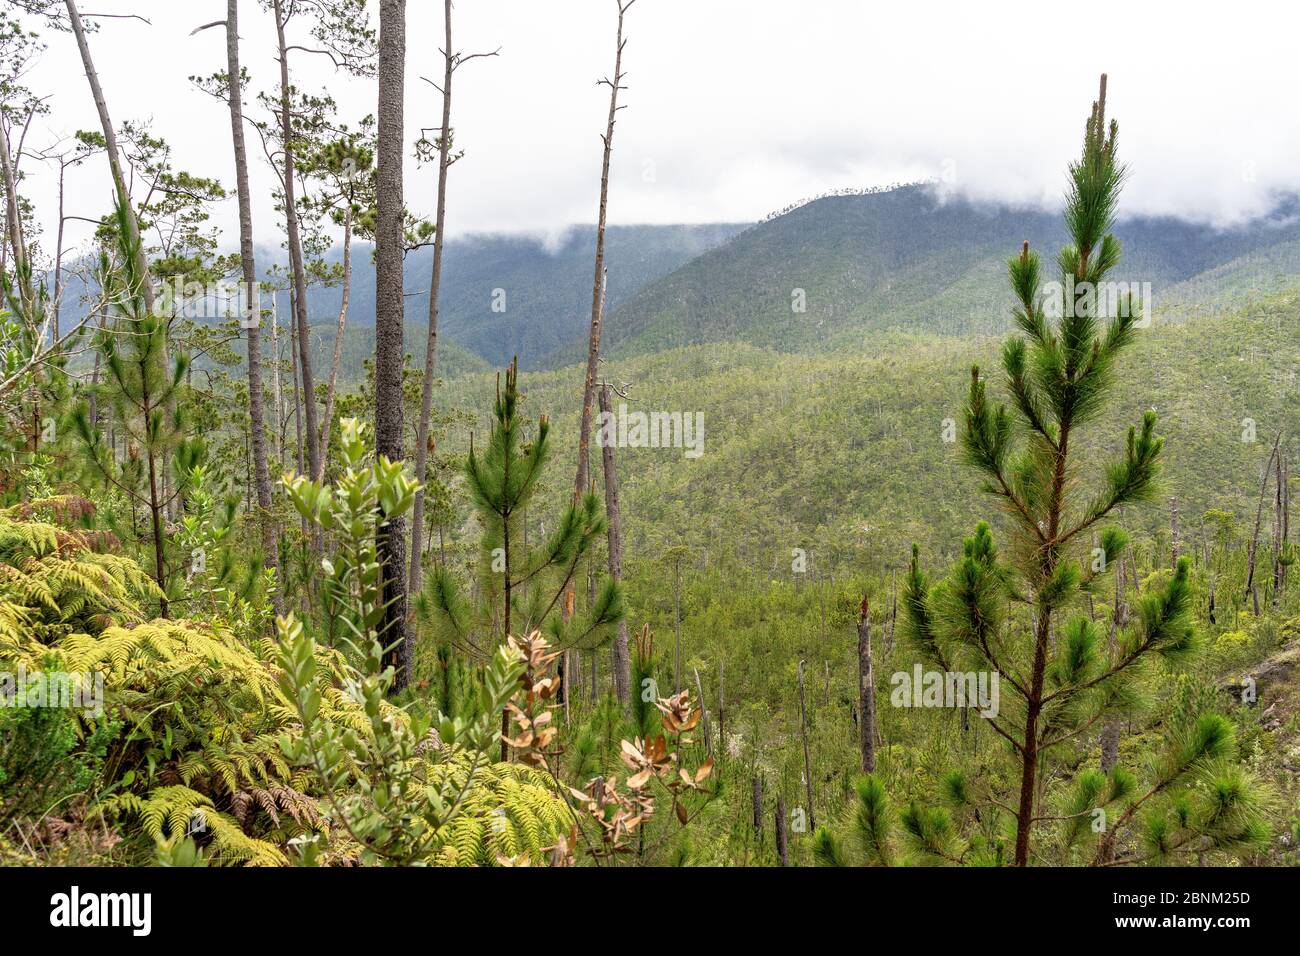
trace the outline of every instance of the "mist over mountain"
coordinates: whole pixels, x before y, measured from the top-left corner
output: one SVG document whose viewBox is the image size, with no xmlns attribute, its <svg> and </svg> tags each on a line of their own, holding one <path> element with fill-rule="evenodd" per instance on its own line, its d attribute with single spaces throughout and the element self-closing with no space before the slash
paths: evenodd
<svg viewBox="0 0 1300 956">
<path fill-rule="evenodd" d="M 731 340 L 786 350 L 816 350 L 860 343 L 866 333 L 886 329 L 906 329 L 944 334 L 999 333 L 1009 327 L 1011 302 L 1006 289 L 1006 261 L 1027 239 L 1040 254 L 1052 259 L 1067 238 L 1058 213 L 944 199 L 932 186 L 912 185 L 880 193 L 822 198 L 755 226 L 645 286 L 612 311 L 606 327 L 605 352 L 611 355 L 630 355 L 693 344 Z M 1120 221 L 1115 231 L 1124 248 L 1124 261 L 1114 280 L 1149 283 L 1155 318 L 1176 320 L 1182 312 L 1232 307 L 1234 298 L 1246 293 L 1270 294 L 1292 286 L 1300 272 L 1300 201 L 1286 196 L 1268 216 L 1236 228 L 1219 229 L 1174 218 L 1131 217 Z M 579 360 L 583 343 L 576 342 L 548 357 L 547 365 L 556 366 Z"/>
<path fill-rule="evenodd" d="M 533 235 L 475 235 L 448 240 L 444 250 L 439 325 L 440 339 L 453 341 L 494 365 L 505 365 L 517 354 L 523 367 L 530 367 L 544 356 L 581 335 L 590 322 L 595 226 L 571 226 L 553 240 Z M 714 247 L 745 228 L 743 224 L 609 226 L 606 237 L 607 308 L 614 308 L 642 287 Z M 375 277 L 370 245 L 358 242 L 353 248 L 353 275 L 348 324 L 367 328 L 374 325 Z M 432 251 L 428 246 L 407 254 L 404 271 L 407 322 L 426 324 Z M 314 289 L 308 294 L 311 323 L 332 324 L 336 318 L 342 290 L 337 286 Z M 282 250 L 263 250 L 262 263 L 283 255 Z M 334 248 L 326 259 L 337 262 L 342 251 Z M 281 294 L 280 307 L 287 308 L 287 295 Z"/>
</svg>

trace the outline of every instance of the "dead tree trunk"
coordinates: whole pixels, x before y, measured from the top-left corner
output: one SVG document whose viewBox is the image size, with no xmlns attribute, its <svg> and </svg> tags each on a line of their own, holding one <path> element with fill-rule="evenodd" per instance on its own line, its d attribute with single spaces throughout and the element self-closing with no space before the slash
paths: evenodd
<svg viewBox="0 0 1300 956">
<path fill-rule="evenodd" d="M 285 32 L 288 21 L 283 0 L 274 0 L 273 9 L 277 30 L 280 87 L 279 91 L 280 131 L 283 152 L 282 183 L 287 242 L 293 291 L 294 314 L 299 344 L 299 357 L 302 386 L 303 419 L 308 473 L 314 476 L 320 472 L 319 434 L 315 402 L 315 382 L 312 365 L 305 270 L 295 193 L 294 129 L 287 42 Z M 381 188 L 379 203 L 381 217 L 385 201 Z"/>
<path fill-rule="evenodd" d="M 1115 591 L 1112 618 L 1108 634 L 1108 643 L 1110 659 L 1114 659 L 1119 630 L 1128 623 L 1128 606 L 1126 596 L 1124 564 L 1122 560 L 1115 563 Z M 1101 741 L 1100 769 L 1105 773 L 1110 773 L 1117 765 L 1121 723 L 1118 717 L 1109 717 L 1104 724 Z"/>
<path fill-rule="evenodd" d="M 756 775 L 752 779 L 752 818 L 755 831 L 761 832 L 763 824 L 762 803 L 762 782 L 761 777 Z"/>
<path fill-rule="evenodd" d="M 268 463 L 261 368 L 262 354 L 260 334 L 261 312 L 255 265 L 250 190 L 242 108 L 241 68 L 239 59 L 238 0 L 227 0 L 226 40 L 228 97 L 236 175 L 240 237 L 240 258 L 246 298 L 244 322 L 247 339 L 247 350 L 251 443 L 264 561 L 267 567 L 278 570 L 278 536 L 272 511 L 273 503 Z M 275 613 L 283 614 L 283 581 L 279 580 L 271 597 Z"/>
<path fill-rule="evenodd" d="M 605 500 L 607 521 L 608 565 L 610 575 L 615 584 L 620 584 L 622 580 L 623 547 L 617 476 L 612 442 L 604 442 L 602 449 Z M 630 693 L 630 662 L 627 625 L 625 620 L 620 620 L 612 646 L 613 678 L 617 700 L 624 708 L 628 705 Z M 599 390 L 599 401 L 601 412 L 606 415 L 611 414 L 610 386 L 604 383 Z M 704 707 L 704 699 L 700 697 L 700 706 Z"/>
<path fill-rule="evenodd" d="M 1273 444 L 1269 459 L 1265 466 L 1258 497 L 1257 512 L 1249 547 L 1245 593 L 1245 597 L 1253 598 L 1255 616 L 1259 614 L 1258 596 L 1255 587 L 1254 576 L 1256 564 L 1258 541 L 1261 528 L 1263 507 L 1268 482 L 1272 476 L 1274 460 L 1278 453 L 1279 445 L 1282 434 L 1280 430 Z"/>
<path fill-rule="evenodd" d="M 719 694 L 718 717 L 718 754 L 719 758 L 726 756 L 727 748 L 725 729 L 725 661 L 719 660 Z"/>
<path fill-rule="evenodd" d="M 859 670 L 859 735 L 861 766 L 864 773 L 874 773 L 876 769 L 875 736 L 876 732 L 876 703 L 871 642 L 871 621 L 868 601 L 865 595 L 861 603 L 857 646 Z"/>
<path fill-rule="evenodd" d="M 675 630 L 674 694 L 681 692 L 681 636 L 680 632 L 681 620 L 681 578 L 680 569 L 681 562 L 680 557 L 675 561 L 674 576 L 675 614 L 674 618 Z"/>
<path fill-rule="evenodd" d="M 1172 497 L 1169 499 L 1171 511 L 1171 548 L 1172 566 L 1176 568 L 1180 555 L 1179 507 L 1177 497 Z"/>
<path fill-rule="evenodd" d="M 623 33 L 624 16 L 636 0 L 616 0 L 618 11 L 615 64 L 612 78 L 607 77 L 599 82 L 611 88 L 606 130 L 601 136 L 603 143 L 602 173 L 599 198 L 588 348 L 580 421 L 578 457 L 574 487 L 574 503 L 581 500 L 588 486 L 592 408 L 599 360 L 605 290 L 604 286 L 605 270 L 604 260 L 610 163 L 618 103 L 618 94 L 622 86 L 622 55 L 626 42 Z M 574 585 L 571 581 L 567 589 L 572 594 Z"/>
<path fill-rule="evenodd" d="M 416 479 L 422 483 L 414 500 L 411 535 L 412 545 L 408 587 L 409 593 L 417 593 L 422 587 L 421 541 L 424 529 L 425 496 L 424 483 L 431 443 L 429 434 L 436 361 L 441 277 L 445 233 L 446 191 L 449 168 L 458 158 L 453 154 L 453 133 L 451 125 L 451 103 L 453 73 L 467 59 L 452 51 L 452 0 L 444 0 L 444 71 L 442 92 L 442 117 L 437 144 L 439 163 L 434 241 L 429 296 L 427 336 L 420 418 L 417 427 L 415 458 Z M 491 56 L 496 54 L 475 54 Z"/>
<path fill-rule="evenodd" d="M 782 794 L 778 796 L 775 812 L 775 840 L 780 866 L 789 867 L 788 842 L 784 796 Z"/>
<path fill-rule="evenodd" d="M 1285 539 L 1283 527 L 1284 497 L 1284 481 L 1283 456 L 1280 450 L 1274 457 L 1275 497 L 1275 506 L 1272 565 L 1273 579 L 1273 596 L 1272 601 L 1274 608 L 1278 605 L 1282 588 L 1283 564 L 1283 546 Z"/>
<path fill-rule="evenodd" d="M 1282 494 L 1281 515 L 1281 542 L 1284 556 L 1290 547 L 1289 522 L 1289 502 L 1290 486 L 1289 463 L 1283 455 L 1281 459 L 1281 490 Z M 1281 570 L 1280 590 L 1285 588 L 1288 564 L 1283 563 Z"/>
</svg>

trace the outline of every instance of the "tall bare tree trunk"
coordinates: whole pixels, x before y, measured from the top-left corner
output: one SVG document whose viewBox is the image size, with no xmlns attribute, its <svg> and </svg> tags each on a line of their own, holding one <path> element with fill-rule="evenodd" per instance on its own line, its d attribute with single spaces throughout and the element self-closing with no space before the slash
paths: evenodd
<svg viewBox="0 0 1300 956">
<path fill-rule="evenodd" d="M 1108 634 L 1108 651 L 1110 659 L 1114 659 L 1119 630 L 1128 624 L 1128 608 L 1126 593 L 1124 561 L 1115 562 L 1115 590 L 1112 617 Z M 1108 775 L 1118 763 L 1118 751 L 1121 729 L 1121 720 L 1115 716 L 1106 718 L 1101 738 L 1100 770 Z"/>
<path fill-rule="evenodd" d="M 100 435 L 100 419 L 98 401 L 98 388 L 100 380 L 102 353 L 96 348 L 88 400 L 88 415 L 92 433 Z M 99 314 L 98 327 L 101 332 L 106 328 L 108 305 L 105 303 L 99 306 Z M 109 444 L 110 454 L 115 457 L 115 451 L 114 442 L 110 439 Z"/>
<path fill-rule="evenodd" d="M 604 302 L 604 255 L 610 163 L 616 114 L 620 108 L 617 103 L 622 78 L 621 59 L 626 41 L 623 35 L 624 15 L 636 0 L 615 0 L 618 10 L 615 65 L 612 79 L 608 77 L 599 82 L 611 88 L 606 130 L 601 136 L 603 143 L 602 171 L 597 223 L 588 351 L 581 412 L 578 457 L 574 488 L 574 502 L 580 501 L 588 488 L 590 436 L 596 376 L 598 371 Z M 568 585 L 568 592 L 572 594 L 573 582 Z M 566 607 L 571 604 L 566 595 Z M 677 685 L 675 693 L 681 690 Z"/>
<path fill-rule="evenodd" d="M 788 840 L 784 795 L 779 793 L 775 810 L 775 838 L 776 848 L 781 867 L 789 867 Z"/>
<path fill-rule="evenodd" d="M 1273 471 L 1274 460 L 1277 455 L 1282 434 L 1280 430 L 1273 444 L 1270 456 L 1264 468 L 1258 497 L 1257 512 L 1248 553 L 1247 574 L 1245 588 L 1245 597 L 1254 599 L 1255 616 L 1259 614 L 1258 596 L 1255 590 L 1254 580 L 1258 543 L 1262 520 L 1262 514 L 1267 486 Z"/>
<path fill-rule="evenodd" d="M 1171 554 L 1172 562 L 1171 566 L 1176 568 L 1180 555 L 1180 538 L 1178 498 L 1172 496 L 1169 500 L 1171 511 Z"/>
<path fill-rule="evenodd" d="M 245 293 L 247 352 L 251 431 L 251 446 L 265 566 L 278 570 L 278 538 L 272 513 L 273 504 L 267 456 L 261 371 L 260 309 L 254 253 L 250 191 L 242 109 L 241 71 L 239 59 L 238 0 L 227 0 L 226 41 L 228 96 L 236 174 L 240 236 L 240 256 Z M 276 614 L 283 614 L 283 581 L 278 579 L 272 599 Z"/>
<path fill-rule="evenodd" d="M 415 454 L 415 476 L 421 483 L 414 501 L 411 532 L 411 555 L 408 587 L 409 593 L 416 594 L 422 589 L 422 564 L 420 548 L 423 532 L 425 505 L 425 485 L 437 344 L 440 286 L 445 230 L 446 188 L 449 168 L 452 160 L 451 99 L 455 57 L 452 47 L 452 0 L 444 0 L 444 74 L 442 90 L 442 122 L 438 146 L 439 164 L 434 241 L 429 297 L 427 338 L 420 418 L 417 427 Z M 566 686 L 564 693 L 566 708 L 569 694 Z"/>
<path fill-rule="evenodd" d="M 375 235 L 376 297 L 376 346 L 375 379 L 377 452 L 394 461 L 404 459 L 402 388 L 404 365 L 403 320 L 403 197 L 405 22 L 406 0 L 381 0 L 378 68 L 377 151 L 377 211 Z M 401 517 L 383 521 L 379 533 L 380 559 L 383 567 L 385 607 L 382 639 L 385 644 L 396 644 L 388 659 L 396 672 L 394 693 L 406 687 L 413 677 L 414 656 L 406 638 L 405 528 Z"/>
<path fill-rule="evenodd" d="M 1273 606 L 1277 606 L 1280 599 L 1284 567 L 1282 563 L 1282 550 L 1285 539 L 1283 527 L 1284 497 L 1284 481 L 1283 456 L 1280 451 L 1274 458 L 1275 474 L 1275 503 L 1273 562 Z"/>
<path fill-rule="evenodd" d="M 283 411 L 283 394 L 281 378 L 281 360 L 278 321 L 278 290 L 272 290 L 271 299 L 273 366 L 272 364 L 273 383 L 272 387 L 275 418 L 273 433 L 276 437 L 276 455 L 280 469 L 284 470 L 287 420 Z"/>
<path fill-rule="evenodd" d="M 301 356 L 301 343 L 296 324 L 291 319 L 290 326 L 292 386 L 292 403 L 296 442 L 296 467 L 301 474 L 306 468 L 304 455 L 305 445 L 302 427 L 300 376 Z M 291 315 L 292 309 L 293 295 L 290 291 Z"/>
<path fill-rule="evenodd" d="M 871 622 L 868 601 L 865 595 L 861 603 L 857 645 L 859 669 L 859 736 L 862 771 L 872 774 L 876 768 L 875 738 L 876 732 L 876 701 L 871 642 Z"/>
<path fill-rule="evenodd" d="M 281 132 L 283 143 L 283 189 L 286 223 L 286 233 L 293 287 L 293 302 L 299 347 L 300 372 L 302 384 L 303 421 L 308 473 L 314 476 L 319 474 L 320 464 L 319 435 L 315 401 L 315 383 L 312 366 L 305 269 L 295 196 L 295 161 L 292 148 L 294 129 L 291 106 L 287 43 L 285 33 L 287 19 L 284 13 L 284 0 L 274 0 L 273 6 L 276 23 L 280 79 L 279 99 Z M 382 210 L 383 200 L 381 195 L 380 206 Z"/>
<path fill-rule="evenodd" d="M 675 636 L 674 693 L 681 693 L 681 635 L 680 631 L 682 618 L 681 611 L 681 560 L 679 556 L 674 563 L 674 580 L 675 612 L 674 616 Z"/>
<path fill-rule="evenodd" d="M 719 659 L 719 694 L 718 717 L 718 738 L 719 744 L 717 752 L 719 759 L 727 755 L 727 743 L 725 731 L 725 661 Z"/>
<path fill-rule="evenodd" d="M 1290 476 L 1288 459 L 1282 455 L 1280 459 L 1281 469 L 1281 478 L 1280 482 L 1282 499 L 1281 508 L 1281 542 L 1284 550 L 1290 546 L 1289 521 Z M 1286 585 L 1288 566 L 1284 563 L 1281 567 L 1280 589 L 1284 589 Z"/>
<path fill-rule="evenodd" d="M 52 312 L 52 329 L 54 342 L 60 338 L 60 320 L 62 297 L 64 293 L 62 271 L 66 218 L 65 211 L 65 180 L 66 166 L 61 160 L 58 183 L 58 223 L 56 233 L 56 244 L 54 266 L 54 282 Z"/>
<path fill-rule="evenodd" d="M 623 548 L 621 518 L 618 495 L 618 483 L 612 443 L 604 442 L 602 449 L 602 458 L 607 521 L 608 565 L 610 576 L 617 585 L 622 581 Z M 612 645 L 612 659 L 613 677 L 617 699 L 621 705 L 627 706 L 630 695 L 630 661 L 627 624 L 625 620 L 621 620 L 618 625 L 615 638 Z M 599 389 L 599 404 L 602 414 L 610 414 L 610 386 L 606 384 Z M 702 698 L 700 706 L 704 706 Z"/>
</svg>

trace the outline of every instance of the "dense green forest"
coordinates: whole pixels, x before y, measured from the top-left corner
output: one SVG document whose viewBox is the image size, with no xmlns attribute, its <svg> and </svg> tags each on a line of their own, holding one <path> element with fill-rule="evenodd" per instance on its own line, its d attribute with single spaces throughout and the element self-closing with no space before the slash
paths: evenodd
<svg viewBox="0 0 1300 956">
<path fill-rule="evenodd" d="M 526 236 L 448 239 L 446 193 L 456 189 L 452 78 L 477 55 L 457 52 L 451 0 L 438 6 L 439 53 L 419 52 L 443 115 L 437 129 L 414 128 L 401 107 L 407 61 L 404 0 L 225 2 L 223 57 L 193 82 L 228 114 L 218 181 L 176 168 L 162 133 L 129 123 L 93 68 L 122 26 L 65 0 L 24 0 L 0 16 L 0 124 L 5 210 L 0 323 L 0 863 L 9 866 L 852 866 L 1294 866 L 1300 863 L 1300 599 L 1289 493 L 1300 486 L 1300 240 L 1292 197 L 1261 219 L 1221 230 L 1171 217 L 1122 217 L 1127 175 L 1106 84 L 1066 105 L 1083 135 L 1056 144 L 1065 199 L 1050 211 L 977 204 L 924 183 L 822 196 L 751 225 L 611 226 L 607 222 L 616 121 L 624 124 L 625 41 L 643 7 L 612 2 L 597 223 L 567 231 L 553 250 Z M 20 142 L 50 111 L 29 70 L 55 46 L 75 50 L 101 125 L 39 154 Z M 31 198 L 53 155 L 56 173 L 92 163 L 108 174 L 112 202 L 75 212 L 94 226 L 89 255 L 65 250 L 63 192 L 54 236 Z M 326 47 L 337 70 L 378 93 L 376 116 L 341 121 L 339 104 L 293 85 L 309 42 Z M 409 209 L 402 164 L 413 151 L 438 187 L 432 209 Z M 253 224 L 249 164 L 268 166 L 278 222 Z M 275 35 L 277 63 L 241 60 L 241 22 Z M 238 227 L 225 235 L 212 218 L 221 202 L 238 207 Z"/>
</svg>

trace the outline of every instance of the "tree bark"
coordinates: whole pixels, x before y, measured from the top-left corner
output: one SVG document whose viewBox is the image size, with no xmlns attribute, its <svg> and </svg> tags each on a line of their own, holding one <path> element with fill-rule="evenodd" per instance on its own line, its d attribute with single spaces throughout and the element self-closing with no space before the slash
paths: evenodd
<svg viewBox="0 0 1300 956">
<path fill-rule="evenodd" d="M 727 755 L 727 745 L 725 729 L 725 661 L 719 659 L 719 695 L 718 718 L 718 748 L 717 752 L 719 759 Z"/>
<path fill-rule="evenodd" d="M 858 626 L 859 702 L 859 737 L 861 766 L 864 773 L 874 773 L 876 769 L 875 736 L 876 732 L 876 701 L 871 642 L 872 630 L 868 599 L 864 596 L 861 606 Z"/>
<path fill-rule="evenodd" d="M 273 433 L 276 437 L 276 455 L 280 469 L 284 470 L 287 420 L 283 411 L 283 395 L 281 379 L 281 361 L 278 321 L 278 290 L 273 289 L 271 297 L 272 337 L 273 362 L 272 367 L 272 394 L 275 417 Z"/>
<path fill-rule="evenodd" d="M 377 151 L 377 210 L 375 236 L 376 300 L 376 359 L 375 364 L 376 452 L 394 461 L 404 459 L 403 422 L 403 197 L 405 22 L 405 0 L 381 0 L 378 68 Z M 413 655 L 406 639 L 405 537 L 403 520 L 397 517 L 382 522 L 378 544 L 383 568 L 385 605 L 382 640 L 395 647 L 387 657 L 396 674 L 392 690 L 399 693 L 413 678 Z"/>
<path fill-rule="evenodd" d="M 273 503 L 267 456 L 261 371 L 260 308 L 255 264 L 248 169 L 243 123 L 238 24 L 238 0 L 227 0 L 226 40 L 228 96 L 236 174 L 240 236 L 240 258 L 245 289 L 248 377 L 251 427 L 251 447 L 265 566 L 277 570 L 277 587 L 271 597 L 276 614 L 283 614 L 283 580 L 278 574 L 278 537 L 272 512 Z"/>
<path fill-rule="evenodd" d="M 1118 631 L 1128 624 L 1128 607 L 1126 596 L 1124 564 L 1122 560 L 1115 563 L 1115 592 L 1111 623 L 1108 633 L 1108 648 L 1109 658 L 1113 661 L 1118 639 Z M 1117 766 L 1121 724 L 1120 718 L 1112 716 L 1106 719 L 1101 738 L 1100 770 L 1108 774 Z"/>
<path fill-rule="evenodd" d="M 1176 568 L 1180 555 L 1179 507 L 1177 497 L 1170 497 L 1171 517 L 1171 549 L 1172 567 Z"/>
<path fill-rule="evenodd" d="M 675 559 L 674 566 L 675 617 L 674 615 L 675 632 L 674 693 L 680 693 L 681 687 L 681 635 L 680 630 L 682 617 L 681 612 L 681 579 L 680 570 L 681 560 L 680 556 Z"/>
<path fill-rule="evenodd" d="M 777 852 L 781 867 L 789 867 L 788 842 L 784 797 L 782 793 L 778 797 L 775 812 L 775 839 Z"/>
<path fill-rule="evenodd" d="M 608 565 L 610 575 L 615 584 L 622 584 L 623 547 L 617 476 L 612 443 L 603 443 L 602 456 L 607 523 Z M 620 705 L 627 707 L 630 695 L 630 663 L 628 631 L 626 621 L 622 619 L 618 625 L 615 638 L 612 645 L 612 667 L 616 695 Z M 602 413 L 610 414 L 610 388 L 606 383 L 599 391 L 599 402 Z M 704 707 L 703 697 L 699 706 Z"/>
</svg>

